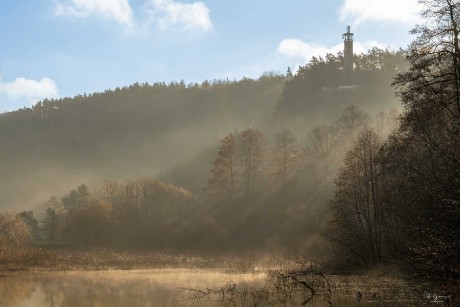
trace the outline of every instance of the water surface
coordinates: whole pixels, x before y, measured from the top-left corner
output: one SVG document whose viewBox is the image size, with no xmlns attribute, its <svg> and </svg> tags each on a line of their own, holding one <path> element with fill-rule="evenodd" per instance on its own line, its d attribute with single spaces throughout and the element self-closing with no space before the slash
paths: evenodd
<svg viewBox="0 0 460 307">
<path fill-rule="evenodd" d="M 406 300 L 404 294 L 394 282 L 386 283 L 381 281 L 373 285 L 367 281 L 349 277 L 331 276 L 332 292 L 330 299 L 320 294 L 309 300 L 309 294 L 301 295 L 292 300 L 287 300 L 278 294 L 274 295 L 264 273 L 239 274 L 223 273 L 216 270 L 192 269 L 154 269 L 150 270 L 81 271 L 59 272 L 19 272 L 0 276 L 0 306 L 40 307 L 45 306 L 94 306 L 103 307 L 108 306 L 185 306 L 189 305 L 218 306 L 251 306 L 256 301 L 264 302 L 270 305 L 299 305 L 303 303 L 315 307 L 330 306 L 329 301 L 335 306 L 384 306 L 391 307 L 410 306 L 414 303 Z M 359 302 L 356 297 L 357 288 L 363 296 Z M 371 299 L 374 293 L 378 294 L 377 299 Z M 389 299 L 390 295 L 398 299 Z"/>
</svg>

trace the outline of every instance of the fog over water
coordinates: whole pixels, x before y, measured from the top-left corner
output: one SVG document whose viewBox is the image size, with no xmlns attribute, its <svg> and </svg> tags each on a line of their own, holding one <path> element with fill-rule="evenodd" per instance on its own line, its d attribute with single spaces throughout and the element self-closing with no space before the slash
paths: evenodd
<svg viewBox="0 0 460 307">
<path fill-rule="evenodd" d="M 283 305 L 294 306 L 301 303 L 306 298 L 301 296 L 294 296 L 292 301 L 283 303 L 282 297 L 257 297 L 270 290 L 266 283 L 266 275 L 262 273 L 249 273 L 245 274 L 223 273 L 216 270 L 196 269 L 155 269 L 150 270 L 67 272 L 15 273 L 9 277 L 6 284 L 4 279 L 0 284 L 0 305 L 5 307 L 28 306 L 40 307 L 57 306 L 172 306 L 252 306 L 257 303 L 267 303 L 267 298 L 272 306 Z M 334 283 L 331 300 L 335 306 L 375 306 L 378 302 L 371 296 L 379 290 L 382 296 L 394 291 L 403 293 L 403 287 L 386 287 L 381 282 L 378 290 L 370 283 L 351 276 L 347 278 L 339 277 L 329 277 Z M 399 302 L 389 301 L 379 304 L 379 306 L 397 307 L 410 306 L 409 298 L 402 295 Z M 329 306 L 329 299 L 319 296 L 308 302 L 307 306 L 318 307 Z M 359 289 L 364 295 L 360 301 L 356 299 L 356 294 Z M 215 292 L 211 295 L 201 295 L 197 290 L 208 294 L 208 289 Z M 232 293 L 228 289 L 233 289 Z"/>
</svg>

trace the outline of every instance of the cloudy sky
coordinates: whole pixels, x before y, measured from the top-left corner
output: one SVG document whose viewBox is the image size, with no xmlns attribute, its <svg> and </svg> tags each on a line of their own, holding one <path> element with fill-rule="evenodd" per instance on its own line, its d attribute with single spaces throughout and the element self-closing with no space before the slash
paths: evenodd
<svg viewBox="0 0 460 307">
<path fill-rule="evenodd" d="M 125 86 L 135 82 L 178 81 L 182 79 L 187 83 L 214 79 L 256 77 L 267 71 L 286 72 L 288 65 L 293 69 L 309 60 L 311 56 L 342 50 L 341 35 L 349 24 L 355 34 L 355 52 L 362 52 L 374 46 L 395 48 L 406 47 L 413 38 L 407 32 L 417 23 L 418 13 L 417 0 L 192 0 L 0 0 L 0 112 L 29 106 L 46 97 L 51 98 L 72 96 Z"/>
</svg>

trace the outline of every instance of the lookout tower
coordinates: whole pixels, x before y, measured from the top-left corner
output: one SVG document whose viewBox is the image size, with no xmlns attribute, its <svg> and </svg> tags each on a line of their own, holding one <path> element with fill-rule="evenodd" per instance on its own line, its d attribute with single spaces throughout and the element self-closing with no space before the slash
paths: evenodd
<svg viewBox="0 0 460 307">
<path fill-rule="evenodd" d="M 347 75 L 353 72 L 353 40 L 354 34 L 350 32 L 350 26 L 347 26 L 346 30 L 348 31 L 342 35 L 342 37 L 344 41 L 344 61 L 343 65 L 344 71 Z"/>
</svg>

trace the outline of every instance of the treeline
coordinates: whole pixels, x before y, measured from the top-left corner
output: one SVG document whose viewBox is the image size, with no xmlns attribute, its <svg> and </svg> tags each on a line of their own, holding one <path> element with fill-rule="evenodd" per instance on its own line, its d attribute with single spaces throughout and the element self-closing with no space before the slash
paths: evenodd
<svg viewBox="0 0 460 307">
<path fill-rule="evenodd" d="M 262 116 L 273 112 L 272 105 L 263 100 L 280 90 L 285 79 L 283 75 L 272 73 L 266 73 L 258 79 L 243 78 L 237 81 L 223 80 L 205 81 L 201 84 L 193 83 L 186 85 L 183 81 L 170 83 L 160 82 L 152 84 L 146 83 L 135 83 L 129 86 L 99 93 L 78 95 L 72 98 L 46 99 L 29 108 L 25 108 L 12 112 L 0 114 L 0 125 L 1 137 L 3 142 L 33 135 L 45 135 L 51 139 L 65 135 L 67 140 L 78 141 L 77 145 L 85 145 L 94 140 L 100 140 L 100 136 L 114 135 L 119 138 L 134 133 L 158 133 L 183 126 L 207 116 L 218 116 L 221 121 L 236 118 L 256 123 L 268 119 Z"/>
<path fill-rule="evenodd" d="M 184 213 L 188 211 L 187 206 L 191 207 L 194 201 L 193 194 L 181 188 L 152 179 L 142 178 L 133 180 L 126 180 L 122 182 L 110 181 L 105 181 L 96 187 L 91 194 L 86 185 L 81 185 L 60 200 L 53 195 L 44 205 L 46 214 L 42 222 L 41 235 L 42 240 L 49 242 L 68 242 L 84 247 L 96 246 L 137 247 L 141 246 L 148 247 L 150 242 L 162 229 L 167 228 L 178 219 L 182 219 Z"/>
<path fill-rule="evenodd" d="M 348 152 L 336 179 L 336 191 L 332 203 L 333 218 L 330 224 L 329 236 L 342 247 L 343 259 L 368 267 L 383 263 L 395 263 L 402 266 L 417 283 L 427 282 L 425 290 L 439 288 L 458 302 L 458 294 L 460 275 L 460 125 L 460 49 L 458 41 L 460 11 L 458 5 L 454 5 L 449 1 L 426 2 L 424 16 L 428 22 L 413 31 L 420 36 L 412 43 L 408 57 L 411 66 L 409 71 L 398 75 L 394 82 L 406 110 L 400 118 L 400 128 L 384 140 L 369 128 L 361 133 L 352 150 Z"/>
<path fill-rule="evenodd" d="M 84 183 L 61 198 L 52 195 L 43 205 L 43 214 L 34 215 L 34 211 L 24 211 L 18 214 L 4 213 L 0 215 L 0 249 L 20 247 L 26 246 L 30 243 L 44 242 L 48 244 L 57 243 L 61 244 L 65 243 L 84 248 L 93 247 L 144 248 L 160 246 L 164 239 L 159 243 L 151 242 L 162 235 L 163 230 L 174 231 L 173 224 L 179 220 L 184 223 L 188 223 L 185 219 L 187 213 L 194 209 L 195 196 L 187 190 L 156 180 L 145 178 L 134 179 L 121 182 L 107 180 L 96 186 L 92 193 Z"/>
</svg>

